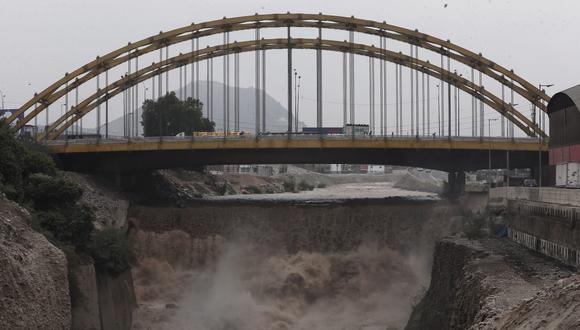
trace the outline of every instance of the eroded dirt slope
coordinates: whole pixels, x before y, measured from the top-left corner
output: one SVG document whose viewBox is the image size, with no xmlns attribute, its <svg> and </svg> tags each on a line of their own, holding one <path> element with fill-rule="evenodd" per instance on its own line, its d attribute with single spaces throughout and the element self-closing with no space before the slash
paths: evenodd
<svg viewBox="0 0 580 330">
<path fill-rule="evenodd" d="M 24 209 L 0 196 L 0 329 L 71 329 L 71 312 L 68 285 L 67 270 L 67 262 L 64 254 L 43 236 L 32 229 L 30 225 L 30 216 Z"/>
</svg>

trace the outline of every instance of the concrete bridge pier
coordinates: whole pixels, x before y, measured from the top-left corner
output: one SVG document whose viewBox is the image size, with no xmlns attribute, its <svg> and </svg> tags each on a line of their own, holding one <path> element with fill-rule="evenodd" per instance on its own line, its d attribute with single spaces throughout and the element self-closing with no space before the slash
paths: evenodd
<svg viewBox="0 0 580 330">
<path fill-rule="evenodd" d="M 448 179 L 445 193 L 450 199 L 454 199 L 464 194 L 465 190 L 465 171 L 458 171 L 456 172 L 448 172 Z"/>
</svg>

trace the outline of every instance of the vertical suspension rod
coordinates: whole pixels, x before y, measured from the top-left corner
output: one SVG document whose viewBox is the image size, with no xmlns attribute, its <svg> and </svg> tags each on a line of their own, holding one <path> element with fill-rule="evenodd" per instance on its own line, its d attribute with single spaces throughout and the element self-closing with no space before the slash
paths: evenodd
<svg viewBox="0 0 580 330">
<path fill-rule="evenodd" d="M 210 111 L 211 102 L 210 95 L 210 60 L 209 57 L 206 61 L 206 114 L 207 118 L 211 121 L 213 121 L 213 118 Z"/>
<path fill-rule="evenodd" d="M 266 132 L 266 49 L 263 49 L 262 52 L 262 103 L 261 107 L 262 111 L 261 122 L 262 120 L 262 132 Z"/>
<path fill-rule="evenodd" d="M 430 106 L 431 102 L 430 95 L 430 75 L 426 75 L 427 97 L 427 134 L 430 135 L 431 135 L 431 130 L 430 113 L 431 115 Z"/>
<path fill-rule="evenodd" d="M 400 135 L 399 128 L 399 119 L 400 121 L 399 114 L 399 74 L 398 76 L 399 68 L 399 64 L 395 62 L 395 123 L 395 131 L 397 135 Z M 386 133 L 388 136 L 388 131 Z"/>
<path fill-rule="evenodd" d="M 420 94 L 419 85 L 419 71 L 415 69 L 415 98 L 416 104 L 415 102 L 416 110 L 416 135 L 419 135 L 419 113 L 420 115 L 419 106 L 419 92 Z M 415 64 L 417 67 L 418 63 L 418 46 L 414 46 L 415 50 L 415 57 L 414 55 L 415 60 Z"/>
<path fill-rule="evenodd" d="M 399 64 L 399 121 L 400 119 L 399 128 L 399 135 L 403 135 L 403 88 L 403 84 L 402 65 Z"/>
<path fill-rule="evenodd" d="M 480 134 L 480 138 L 484 138 L 484 128 L 485 124 L 484 120 L 484 107 L 483 98 L 480 98 L 479 105 L 480 105 L 479 122 Z M 479 86 L 483 89 L 482 73 L 480 70 L 479 75 Z"/>
<path fill-rule="evenodd" d="M 319 26 L 318 31 L 318 48 L 316 52 L 317 86 L 317 128 L 319 129 L 318 133 L 321 134 L 320 130 L 323 126 L 322 99 L 322 40 L 322 28 L 323 27 Z M 320 20 L 318 24 L 321 24 Z"/>
<path fill-rule="evenodd" d="M 109 95 L 107 90 L 107 94 L 105 96 L 105 138 L 108 139 L 109 137 Z M 105 86 L 108 91 L 109 78 L 108 77 L 109 70 L 107 69 L 105 73 Z M 78 94 L 77 92 L 75 104 L 76 103 L 78 106 Z"/>
<path fill-rule="evenodd" d="M 343 128 L 345 128 L 347 124 L 347 53 L 343 51 Z"/>
<path fill-rule="evenodd" d="M 194 61 L 191 62 L 191 82 L 190 86 L 191 90 L 191 97 L 195 98 L 196 97 L 195 92 L 195 64 L 194 66 L 195 58 L 196 51 L 195 46 L 195 42 L 196 38 L 191 38 L 191 46 L 192 60 L 194 60 Z M 208 106 L 210 105 L 205 105 Z"/>
<path fill-rule="evenodd" d="M 445 99 L 444 95 L 445 91 L 445 84 L 443 79 L 443 75 L 441 75 L 440 80 L 440 101 L 441 101 L 439 109 L 440 109 L 440 114 L 439 129 L 438 127 L 439 132 L 439 136 L 443 136 L 444 132 L 445 112 Z M 444 69 L 444 55 L 443 48 L 441 48 L 441 61 L 440 65 L 441 69 Z"/>
<path fill-rule="evenodd" d="M 421 87 L 421 91 L 422 111 L 422 135 L 425 136 L 425 130 L 426 126 L 425 119 L 426 121 L 425 104 L 425 74 L 423 71 L 421 77 L 422 78 Z"/>
<path fill-rule="evenodd" d="M 380 135 L 383 136 L 385 131 L 386 127 L 384 127 L 384 99 L 384 73 L 383 69 L 384 65 L 384 62 L 381 58 L 379 61 L 379 96 L 380 126 Z M 379 37 L 380 41 L 380 49 L 383 50 L 385 45 L 383 43 L 384 39 L 381 33 Z M 382 28 L 381 31 L 382 34 Z"/>
<path fill-rule="evenodd" d="M 387 134 L 388 126 L 388 99 L 387 94 L 388 96 L 387 87 L 388 87 L 387 72 L 388 63 L 384 59 L 380 59 L 381 63 L 383 63 L 382 71 L 383 75 L 384 84 L 383 87 L 383 98 L 382 102 L 384 106 L 383 109 L 384 114 L 383 115 L 381 121 L 381 127 L 384 127 L 385 133 L 386 134 Z M 387 46 L 387 39 L 385 36 L 383 39 L 383 50 L 386 50 Z"/>
<path fill-rule="evenodd" d="M 350 121 L 353 126 L 352 132 L 354 137 L 356 120 L 355 117 L 355 84 L 354 73 L 355 69 L 354 56 L 354 51 L 351 49 L 349 56 L 349 65 L 350 97 Z M 349 36 L 351 47 L 354 43 L 354 30 L 349 30 Z"/>
<path fill-rule="evenodd" d="M 374 59 L 373 57 L 369 57 L 369 130 L 374 132 Z"/>
<path fill-rule="evenodd" d="M 199 92 L 200 86 L 199 88 L 200 83 L 199 76 L 199 61 L 196 60 L 195 63 L 195 94 L 194 96 L 192 95 L 195 99 L 199 99 Z M 199 52 L 199 38 L 195 38 L 195 45 L 196 43 L 195 49 L 196 53 Z M 192 66 L 193 68 L 193 63 Z"/>
<path fill-rule="evenodd" d="M 287 77 L 288 109 L 288 130 L 287 134 L 290 139 L 292 132 L 292 104 L 292 55 L 291 32 L 291 28 L 289 25 L 287 28 L 288 51 L 287 52 L 288 59 L 287 64 Z"/>
<path fill-rule="evenodd" d="M 260 124 L 261 120 L 260 115 L 261 115 L 260 106 L 260 46 L 255 52 L 255 130 L 256 134 L 260 134 Z M 255 29 L 255 37 L 257 43 L 260 39 L 260 31 L 259 27 Z"/>
<path fill-rule="evenodd" d="M 409 70 L 410 76 L 410 96 L 411 100 L 410 104 L 411 120 L 411 135 L 414 136 L 415 134 L 414 127 L 415 129 L 414 102 L 414 84 L 413 79 L 414 77 L 412 68 L 410 66 Z M 413 46 L 411 43 L 410 48 L 410 52 L 411 60 L 414 61 L 414 53 Z"/>
<path fill-rule="evenodd" d="M 234 101 L 235 131 L 240 131 L 240 95 L 239 91 L 240 85 L 239 62 L 239 52 L 236 52 L 234 56 L 234 85 L 235 83 L 234 92 Z"/>
</svg>

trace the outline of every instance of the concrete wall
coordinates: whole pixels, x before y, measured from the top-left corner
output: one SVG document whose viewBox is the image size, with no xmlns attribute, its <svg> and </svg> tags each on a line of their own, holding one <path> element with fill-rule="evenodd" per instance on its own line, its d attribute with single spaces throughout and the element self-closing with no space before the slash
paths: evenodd
<svg viewBox="0 0 580 330">
<path fill-rule="evenodd" d="M 573 189 L 544 187 L 540 188 L 534 187 L 499 187 L 490 189 L 489 194 L 489 199 L 499 199 L 520 200 L 524 200 L 555 204 L 578 206 L 580 207 L 580 189 Z"/>
<path fill-rule="evenodd" d="M 82 265 L 75 269 L 74 274 L 79 292 L 79 296 L 73 305 L 72 314 L 72 330 L 101 330 L 98 291 L 96 275 L 94 265 L 92 264 Z"/>
<path fill-rule="evenodd" d="M 106 274 L 97 274 L 98 291 L 101 327 L 102 330 L 128 330 L 132 328 L 133 311 L 137 306 L 132 277 L 130 269 L 117 277 L 112 277 Z"/>
<path fill-rule="evenodd" d="M 553 188 L 502 187 L 491 189 L 489 193 L 489 201 L 503 200 L 509 211 L 508 224 L 508 238 L 528 248 L 561 261 L 566 264 L 579 268 L 580 264 L 580 190 L 560 188 Z"/>
<path fill-rule="evenodd" d="M 579 268 L 580 266 L 580 250 L 537 237 L 537 236 L 523 232 L 513 228 L 508 228 L 508 237 L 512 240 L 530 249 L 560 261 L 565 264 Z"/>
</svg>

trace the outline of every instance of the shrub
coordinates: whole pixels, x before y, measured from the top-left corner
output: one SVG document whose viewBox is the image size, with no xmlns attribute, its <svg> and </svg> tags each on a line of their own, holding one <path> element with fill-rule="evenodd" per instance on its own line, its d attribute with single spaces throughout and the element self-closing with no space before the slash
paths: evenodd
<svg viewBox="0 0 580 330">
<path fill-rule="evenodd" d="M 326 188 L 327 186 L 325 183 L 321 182 L 319 184 L 318 182 L 317 188 Z"/>
<path fill-rule="evenodd" d="M 42 148 L 42 146 L 34 144 L 27 144 L 26 151 L 23 155 L 22 160 L 23 164 L 22 169 L 24 179 L 34 173 L 42 173 L 48 175 L 56 175 L 56 167 L 54 162 L 52 158 L 45 149 Z"/>
<path fill-rule="evenodd" d="M 90 249 L 91 251 L 91 255 L 95 262 L 95 266 L 98 271 L 106 272 L 113 276 L 117 276 L 130 268 L 130 264 L 132 257 L 127 239 L 125 235 L 120 229 L 109 228 L 102 231 L 99 231 L 95 233 Z"/>
<path fill-rule="evenodd" d="M 29 182 L 26 188 L 26 198 L 30 200 L 34 203 L 34 207 L 38 209 L 46 209 L 57 208 L 63 206 L 73 206 L 81 197 L 83 192 L 81 187 L 70 181 L 60 178 L 53 177 L 43 174 L 38 173 L 30 176 L 28 181 Z"/>
<path fill-rule="evenodd" d="M 52 237 L 65 244 L 70 244 L 80 251 L 86 251 L 88 243 L 91 239 L 91 235 L 94 230 L 94 226 L 93 222 L 95 218 L 93 211 L 86 205 L 79 204 L 72 207 L 66 207 L 41 211 L 37 211 L 34 216 L 34 222 L 43 229 L 49 232 Z"/>
<path fill-rule="evenodd" d="M 5 127 L 0 127 L 0 183 L 6 187 L 11 186 L 17 194 L 9 194 L 9 198 L 14 199 L 20 199 L 22 196 L 23 185 L 28 176 L 34 173 L 42 173 L 52 175 L 56 174 L 56 167 L 52 159 L 48 154 L 41 146 L 30 143 L 26 145 L 16 139 L 14 131 Z"/>
</svg>

